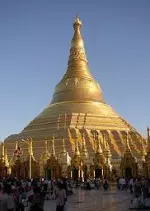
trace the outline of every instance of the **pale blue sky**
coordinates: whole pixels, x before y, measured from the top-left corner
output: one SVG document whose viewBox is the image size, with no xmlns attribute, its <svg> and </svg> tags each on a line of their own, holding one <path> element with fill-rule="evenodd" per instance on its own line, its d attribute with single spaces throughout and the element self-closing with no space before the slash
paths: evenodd
<svg viewBox="0 0 150 211">
<path fill-rule="evenodd" d="M 148 0 L 109 0 L 96 0 L 89 1 L 73 0 L 54 1 L 48 0 L 0 0 L 0 136 L 2 139 L 13 133 L 18 133 L 38 114 L 48 105 L 51 100 L 55 85 L 60 79 L 65 72 L 69 53 L 70 42 L 73 34 L 72 23 L 77 12 L 83 23 L 82 34 L 84 38 L 87 55 L 91 72 L 101 85 L 106 101 L 122 116 L 137 129 L 144 134 L 147 126 L 150 124 L 150 96 L 149 94 L 150 86 L 150 1 Z"/>
</svg>

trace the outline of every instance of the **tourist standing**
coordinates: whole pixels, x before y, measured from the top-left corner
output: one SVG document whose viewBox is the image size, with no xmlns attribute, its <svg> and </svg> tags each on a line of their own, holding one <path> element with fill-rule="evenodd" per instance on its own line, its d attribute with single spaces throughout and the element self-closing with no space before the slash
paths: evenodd
<svg viewBox="0 0 150 211">
<path fill-rule="evenodd" d="M 56 211 L 64 211 L 64 208 L 66 200 L 66 192 L 63 185 L 64 184 L 58 183 L 58 190 L 56 192 Z"/>
<path fill-rule="evenodd" d="M 36 187 L 33 189 L 34 194 L 33 199 L 31 203 L 29 211 L 43 211 L 44 200 L 43 199 L 41 195 L 40 188 Z"/>
</svg>

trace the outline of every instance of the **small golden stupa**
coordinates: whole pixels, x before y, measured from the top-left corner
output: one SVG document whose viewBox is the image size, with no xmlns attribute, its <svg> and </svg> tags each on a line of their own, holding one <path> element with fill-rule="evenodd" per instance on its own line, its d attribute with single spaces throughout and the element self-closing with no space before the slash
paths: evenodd
<svg viewBox="0 0 150 211">
<path fill-rule="evenodd" d="M 89 69 L 88 62 L 86 55 L 83 39 L 81 33 L 82 22 L 77 16 L 73 25 L 74 33 L 71 43 L 70 53 L 68 61 L 68 66 L 66 72 L 58 84 L 56 85 L 51 103 L 17 135 L 12 135 L 5 140 L 5 147 L 6 145 L 9 159 L 12 155 L 15 147 L 16 140 L 20 140 L 20 145 L 26 155 L 28 153 L 26 144 L 21 141 L 21 139 L 32 138 L 33 140 L 33 151 L 35 159 L 39 160 L 45 149 L 45 145 L 44 145 L 46 138 L 50 140 L 53 138 L 53 146 L 55 149 L 55 154 L 56 156 L 60 154 L 62 150 L 62 136 L 65 141 L 65 149 L 71 158 L 74 155 L 75 145 L 77 139 L 79 151 L 82 152 L 82 136 L 84 132 L 84 138 L 86 143 L 86 147 L 89 157 L 94 157 L 97 147 L 97 136 L 100 141 L 101 148 L 104 154 L 108 145 L 111 155 L 112 165 L 117 166 L 126 149 L 126 144 L 127 130 L 128 132 L 128 141 L 132 154 L 136 159 L 140 159 L 141 155 L 141 142 L 145 145 L 146 143 L 143 137 L 125 120 L 113 110 L 111 106 L 107 104 L 103 96 L 101 87 L 97 81 L 93 77 Z M 48 147 L 51 148 L 51 143 L 50 141 Z"/>
</svg>

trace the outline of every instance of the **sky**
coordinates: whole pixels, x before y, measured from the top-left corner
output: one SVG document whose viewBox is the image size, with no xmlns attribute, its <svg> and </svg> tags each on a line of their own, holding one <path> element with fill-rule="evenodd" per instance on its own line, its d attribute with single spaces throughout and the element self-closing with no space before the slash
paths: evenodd
<svg viewBox="0 0 150 211">
<path fill-rule="evenodd" d="M 43 0 L 0 0 L 0 139 L 5 139 L 8 135 L 18 133 L 50 103 L 56 85 L 66 71 L 67 64 L 71 39 L 73 35 L 73 29 L 72 25 L 75 17 L 78 13 L 83 24 L 82 31 L 83 36 L 90 69 L 93 75 L 100 84 L 105 98 L 108 104 L 140 132 L 146 135 L 146 127 L 150 125 L 150 96 L 149 92 L 150 88 L 150 0 L 112 0 L 88 0 L 65 0 L 61 1 Z"/>
</svg>

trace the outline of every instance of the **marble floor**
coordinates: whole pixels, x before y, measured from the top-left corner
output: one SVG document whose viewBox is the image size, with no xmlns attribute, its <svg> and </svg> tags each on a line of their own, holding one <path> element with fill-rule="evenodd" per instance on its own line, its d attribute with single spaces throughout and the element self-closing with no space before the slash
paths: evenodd
<svg viewBox="0 0 150 211">
<path fill-rule="evenodd" d="M 111 190 L 105 191 L 103 189 L 95 190 L 89 190 L 75 189 L 73 195 L 68 197 L 67 206 L 65 210 L 70 211 L 107 211 L 125 211 L 129 210 L 129 206 L 131 198 L 131 194 L 125 191 L 119 191 L 115 189 L 117 188 L 112 188 Z M 45 201 L 44 211 L 55 211 L 55 201 L 53 200 L 49 200 Z"/>
</svg>

